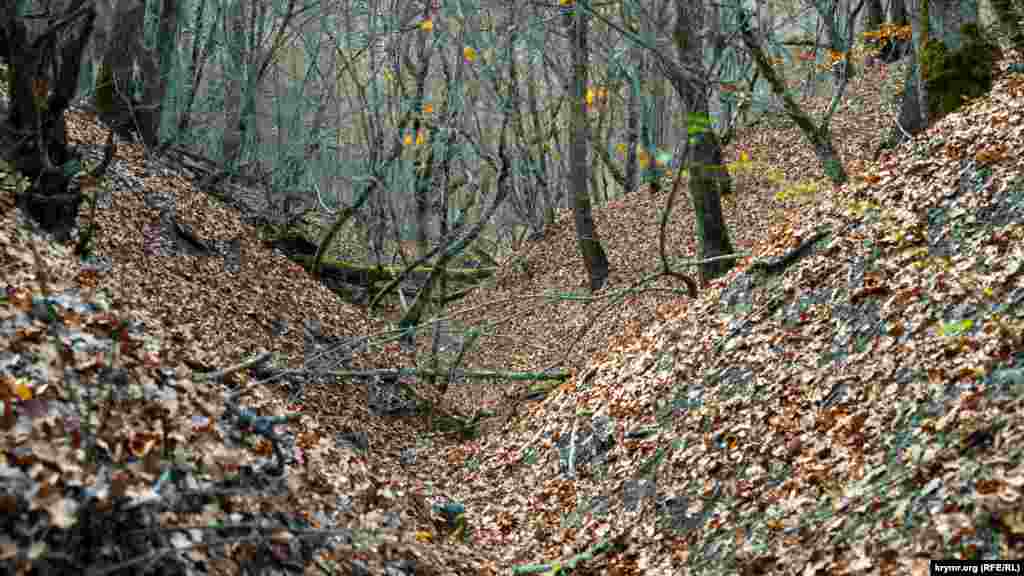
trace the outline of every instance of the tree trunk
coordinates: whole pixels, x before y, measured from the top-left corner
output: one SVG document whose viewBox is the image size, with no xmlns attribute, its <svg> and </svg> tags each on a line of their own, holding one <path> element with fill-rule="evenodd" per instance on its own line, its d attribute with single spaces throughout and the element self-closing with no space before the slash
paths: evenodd
<svg viewBox="0 0 1024 576">
<path fill-rule="evenodd" d="M 143 100 L 137 114 L 141 137 L 147 146 L 155 147 L 159 144 L 162 112 L 167 83 L 176 57 L 176 40 L 178 24 L 177 2 L 173 0 L 162 0 L 156 50 L 145 49 L 139 56 L 144 78 Z"/>
<path fill-rule="evenodd" d="M 641 78 L 646 78 L 646 85 L 650 93 L 650 100 L 649 113 L 645 116 L 646 124 L 644 131 L 644 146 L 650 158 L 647 170 L 651 184 L 651 191 L 656 193 L 659 185 L 658 178 L 658 171 L 655 160 L 661 150 L 666 148 L 669 112 L 671 104 L 667 92 L 667 83 L 664 76 L 641 73 Z M 657 19 L 643 18 L 642 25 L 644 32 L 644 38 L 649 38 L 657 44 L 660 35 L 658 31 L 666 28 L 670 22 L 669 18 L 670 14 L 666 9 L 667 5 L 667 0 L 662 0 L 651 5 L 655 10 L 652 16 Z"/>
<path fill-rule="evenodd" d="M 723 169 L 721 165 L 721 148 L 714 131 L 710 130 L 693 136 L 693 143 L 690 147 L 690 164 L 689 191 L 694 207 L 699 250 L 701 260 L 733 253 L 734 251 L 722 213 L 721 196 L 720 173 Z M 720 260 L 711 262 L 706 262 L 701 265 L 701 282 L 705 283 L 710 280 L 726 274 L 735 264 L 735 260 Z"/>
<path fill-rule="evenodd" d="M 599 291 L 606 283 L 609 273 L 609 262 L 599 239 L 592 214 L 591 201 L 588 189 L 588 146 L 585 92 L 587 88 L 588 45 L 587 40 L 587 12 L 578 8 L 566 15 L 566 24 L 572 44 L 573 71 L 572 108 L 572 128 L 570 190 L 572 194 L 577 243 L 592 291 Z"/>
<path fill-rule="evenodd" d="M 1024 57 L 1024 3 L 1019 3 L 1015 4 L 1013 0 L 990 0 L 998 19 L 1000 26 L 1008 37 L 1013 47 Z"/>
<path fill-rule="evenodd" d="M 42 21 L 22 20 L 8 2 L 6 9 L 0 11 L 0 59 L 8 65 L 8 84 L 11 97 L 0 149 L 4 151 L 4 158 L 31 182 L 30 187 L 18 195 L 18 201 L 26 211 L 59 241 L 67 241 L 74 226 L 82 199 L 80 189 L 69 190 L 71 180 L 79 171 L 79 160 L 67 146 L 64 113 L 77 91 L 81 60 L 93 29 L 97 12 L 90 4 L 51 18 L 61 29 L 48 29 L 30 37 L 30 26 L 37 29 Z"/>
<path fill-rule="evenodd" d="M 723 167 L 721 144 L 709 122 L 702 130 L 697 132 L 689 141 L 689 190 L 695 213 L 698 246 L 701 260 L 732 253 L 732 246 L 721 210 L 721 194 L 728 186 L 728 174 Z M 677 0 L 676 21 L 673 33 L 679 62 L 686 69 L 701 70 L 703 66 L 704 41 L 699 34 L 704 28 L 704 2 L 693 2 L 689 0 Z M 709 86 L 700 80 L 688 82 L 679 77 L 675 84 L 688 119 L 709 119 Z M 702 284 L 726 273 L 736 264 L 732 259 L 702 263 L 700 276 Z"/>
<path fill-rule="evenodd" d="M 865 10 L 864 29 L 866 31 L 878 30 L 885 19 L 884 8 L 881 0 L 867 0 L 867 9 Z"/>
<path fill-rule="evenodd" d="M 911 0 L 910 11 L 910 22 L 913 32 L 911 62 L 904 80 L 903 98 L 897 124 L 892 128 L 889 136 L 876 152 L 876 158 L 883 148 L 892 148 L 905 139 L 924 131 L 935 118 L 936 110 L 931 110 L 928 104 L 929 98 L 926 74 L 921 64 L 922 50 L 930 38 L 938 38 L 951 50 L 958 48 L 961 41 L 961 29 L 964 24 L 978 21 L 978 9 L 977 0 Z"/>
<path fill-rule="evenodd" d="M 435 166 L 434 147 L 426 138 L 421 145 L 417 143 L 416 152 L 419 157 L 416 163 L 414 179 L 414 200 L 416 216 L 416 234 L 417 256 L 422 257 L 429 252 L 429 237 L 431 233 L 431 197 Z M 412 72 L 416 78 L 416 89 L 414 101 L 421 104 L 425 101 L 426 79 L 429 72 L 432 44 L 427 41 L 432 33 L 421 30 L 416 33 L 418 65 Z M 421 133 L 425 138 L 429 135 L 429 125 L 419 115 L 413 122 L 414 139 L 418 142 Z M 394 73 L 397 77 L 400 71 L 396 69 Z"/>
<path fill-rule="evenodd" d="M 831 141 L 831 135 L 829 130 L 830 112 L 822 119 L 820 127 L 815 125 L 813 120 L 800 108 L 798 103 L 788 93 L 783 80 L 776 73 L 762 47 L 747 22 L 741 25 L 741 35 L 757 66 L 769 84 L 774 94 L 780 98 L 787 116 L 799 127 L 809 141 L 826 175 L 837 185 L 845 183 L 848 177 L 840 158 Z M 837 93 L 840 98 L 846 83 L 842 83 Z M 831 110 L 835 110 L 834 105 Z"/>
<path fill-rule="evenodd" d="M 242 87 L 249 57 L 245 45 L 245 11 L 244 0 L 227 0 L 228 5 L 225 11 L 223 26 L 227 41 L 226 49 L 229 55 L 230 66 L 225 70 L 224 103 L 225 125 L 221 147 L 222 160 L 226 168 L 235 167 L 241 153 L 245 136 L 245 125 L 242 116 Z"/>
<path fill-rule="evenodd" d="M 100 108 L 101 118 L 124 137 L 131 137 L 132 133 L 139 128 L 135 114 L 135 106 L 139 103 L 135 99 L 135 81 L 133 68 L 137 56 L 142 54 L 143 23 L 145 14 L 145 2 L 138 0 L 120 0 L 115 13 L 115 26 L 109 39 L 102 66 L 109 76 L 101 72 L 100 80 L 109 80 L 110 100 L 104 103 L 111 106 L 107 109 Z"/>
<path fill-rule="evenodd" d="M 644 74 L 646 52 L 643 47 L 635 42 L 630 49 L 629 58 L 636 72 L 634 77 L 627 79 L 629 95 L 627 99 L 625 145 L 625 180 L 624 184 L 625 194 L 636 190 L 638 183 L 637 148 L 639 137 L 641 109 L 640 80 Z M 622 18 L 629 30 L 635 32 L 639 29 L 634 20 L 629 14 L 630 7 L 628 3 L 621 3 Z"/>
<path fill-rule="evenodd" d="M 708 6 L 706 17 L 710 36 L 711 54 L 714 62 L 718 62 L 719 67 L 719 78 L 730 77 L 735 71 L 735 67 L 728 60 L 727 46 L 722 24 L 722 14 L 717 3 L 713 2 Z M 732 98 L 722 87 L 724 82 L 716 82 L 711 87 L 709 103 L 710 109 L 718 119 L 716 128 L 721 136 L 720 143 L 724 148 L 731 140 L 734 133 L 733 115 L 734 109 Z"/>
<path fill-rule="evenodd" d="M 543 212 L 543 225 L 545 229 L 554 224 L 556 213 L 555 199 L 552 194 L 547 180 L 549 169 L 547 162 L 547 154 L 543 147 L 549 145 L 549 140 L 545 139 L 543 143 L 541 152 L 538 156 L 538 171 L 535 183 L 539 190 L 544 203 Z M 538 138 L 546 129 L 541 122 L 540 107 L 538 101 L 538 87 L 534 78 L 530 77 L 527 82 L 528 102 L 533 123 L 534 133 Z"/>
<path fill-rule="evenodd" d="M 847 54 L 853 45 L 854 31 L 857 15 L 863 7 L 863 0 L 853 8 L 832 3 L 826 4 L 816 3 L 815 6 L 828 34 L 830 48 L 835 52 Z M 842 84 L 855 77 L 856 70 L 851 59 L 847 57 L 833 64 L 833 76 L 836 92 L 840 91 Z"/>
<path fill-rule="evenodd" d="M 875 31 L 880 29 L 885 20 L 885 11 L 881 0 L 867 0 L 866 10 L 864 12 L 864 20 L 863 27 L 865 32 Z M 870 55 L 865 57 L 864 62 L 865 67 L 871 66 L 876 59 Z"/>
<path fill-rule="evenodd" d="M 889 22 L 897 26 L 905 26 L 909 24 L 909 19 L 905 0 L 891 0 L 889 16 Z"/>
<path fill-rule="evenodd" d="M 666 118 L 667 113 L 665 91 L 666 86 L 663 77 L 650 74 L 654 67 L 655 57 L 644 50 L 640 56 L 639 67 L 634 76 L 633 87 L 637 93 L 639 113 L 638 140 L 636 147 L 636 156 L 640 163 L 638 169 L 638 184 L 647 184 L 650 194 L 657 194 L 660 190 L 659 169 L 655 162 L 659 150 L 664 147 Z M 649 47 L 653 47 L 655 51 L 659 49 L 658 42 L 661 36 L 660 32 L 666 27 L 668 21 L 665 17 L 665 5 L 667 1 L 652 0 L 638 23 L 637 30 L 642 41 Z"/>
</svg>

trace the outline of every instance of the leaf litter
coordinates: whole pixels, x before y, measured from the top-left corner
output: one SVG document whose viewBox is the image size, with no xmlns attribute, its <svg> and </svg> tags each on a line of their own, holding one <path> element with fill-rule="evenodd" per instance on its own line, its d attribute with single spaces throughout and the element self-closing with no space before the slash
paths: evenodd
<svg viewBox="0 0 1024 576">
<path fill-rule="evenodd" d="M 1024 75 L 1007 73 L 1005 61 L 995 89 L 876 162 L 864 157 L 889 124 L 873 76 L 865 72 L 834 119 L 833 133 L 853 179 L 839 189 L 828 185 L 796 130 L 778 129 L 741 133 L 726 155 L 762 163 L 754 170 L 736 172 L 736 193 L 724 203 L 735 246 L 753 254 L 691 301 L 666 282 L 627 295 L 617 291 L 657 268 L 656 230 L 665 195 L 641 191 L 594 210 L 614 274 L 605 292 L 587 295 L 568 215 L 503 266 L 495 282 L 448 312 L 462 325 L 483 330 L 468 367 L 514 369 L 570 368 L 574 376 L 539 400 L 522 398 L 509 383 L 461 384 L 435 402 L 456 413 L 500 405 L 502 416 L 480 440 L 454 442 L 425 430 L 420 419 L 377 416 L 367 411 L 367 387 L 308 377 L 299 395 L 252 369 L 209 373 L 272 349 L 280 366 L 301 367 L 308 331 L 347 341 L 376 334 L 339 361 L 344 367 L 411 366 L 415 359 L 387 338 L 387 323 L 340 302 L 288 261 L 258 245 L 254 231 L 179 175 L 150 166 L 138 147 L 122 146 L 117 161 L 121 184 L 101 211 L 100 260 L 86 263 L 27 229 L 6 189 L 2 195 L 3 301 L 3 483 L 8 519 L 25 512 L 13 494 L 31 494 L 31 510 L 45 510 L 44 532 L 19 525 L 0 541 L 0 559 L 25 567 L 44 540 L 52 549 L 85 543 L 83 510 L 140 534 L 159 526 L 174 537 L 148 545 L 217 573 L 233 573 L 248 562 L 294 562 L 316 570 L 479 574 L 544 570 L 570 562 L 579 573 L 924 573 L 929 558 L 1020 557 L 1021 397 L 1024 171 L 1019 153 L 1024 126 Z M 167 207 L 146 196 L 169 193 L 176 217 L 204 238 L 239 241 L 239 268 L 233 272 L 221 259 L 162 254 L 154 248 Z M 683 203 L 673 212 L 669 242 L 675 258 L 693 258 L 692 214 Z M 757 274 L 752 265 L 786 253 L 825 229 L 829 233 L 779 275 Z M 71 114 L 72 140 L 101 143 L 103 131 L 87 114 Z M 91 560 L 107 567 L 132 560 L 109 550 Z M 217 496 L 195 510 L 174 506 L 199 493 Z M 283 482 L 272 480 L 277 450 L 285 450 Z M 442 525 L 455 517 L 463 523 L 451 536 Z M 235 538 L 222 552 L 213 535 Z"/>
</svg>

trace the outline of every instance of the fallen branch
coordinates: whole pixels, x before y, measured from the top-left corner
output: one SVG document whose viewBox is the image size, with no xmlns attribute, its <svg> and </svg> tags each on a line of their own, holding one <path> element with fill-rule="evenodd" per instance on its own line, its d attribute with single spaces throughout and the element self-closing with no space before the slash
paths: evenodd
<svg viewBox="0 0 1024 576">
<path fill-rule="evenodd" d="M 408 270 L 398 266 L 365 265 L 340 261 L 322 261 L 320 270 L 321 274 L 334 274 L 352 283 L 367 286 L 380 282 L 390 282 L 403 273 L 425 275 L 432 272 L 433 268 L 429 266 L 423 266 Z M 462 282 L 476 282 L 493 276 L 494 268 L 450 268 L 445 270 L 450 279 Z M 315 255 L 309 255 L 298 254 L 290 257 L 290 259 L 303 265 L 306 269 L 311 271 L 315 262 Z"/>
<path fill-rule="evenodd" d="M 768 261 L 760 260 L 753 263 L 748 270 L 752 271 L 762 271 L 767 274 L 776 275 L 784 271 L 787 267 L 798 259 L 810 253 L 815 243 L 831 233 L 831 228 L 825 227 L 806 239 L 797 247 L 791 250 L 781 257 Z"/>
<path fill-rule="evenodd" d="M 553 563 L 517 566 L 513 568 L 513 575 L 544 573 L 547 574 L 562 573 L 566 569 L 571 570 L 575 569 L 581 562 L 592 560 L 598 556 L 605 553 L 611 552 L 616 548 L 620 548 L 619 544 L 611 539 L 606 539 L 592 546 L 587 550 L 567 559 Z"/>
<path fill-rule="evenodd" d="M 732 254 L 722 255 L 699 260 L 687 261 L 672 261 L 673 264 L 684 266 L 697 266 L 705 263 L 709 263 L 721 260 L 739 259 L 750 255 L 751 251 L 745 251 Z"/>
<path fill-rule="evenodd" d="M 192 380 L 196 382 L 219 381 L 231 374 L 251 367 L 257 364 L 264 362 L 270 358 L 270 352 L 262 350 L 253 357 L 238 364 L 218 371 L 206 373 L 195 373 Z"/>
<path fill-rule="evenodd" d="M 505 379 L 515 381 L 546 380 L 567 380 L 571 375 L 566 371 L 520 372 L 489 370 L 435 370 L 415 368 L 396 368 L 394 369 L 376 369 L 357 371 L 346 370 L 342 371 L 331 371 L 326 374 L 342 377 L 403 376 L 423 376 L 446 377 L 450 374 L 457 377 L 484 379 Z"/>
</svg>

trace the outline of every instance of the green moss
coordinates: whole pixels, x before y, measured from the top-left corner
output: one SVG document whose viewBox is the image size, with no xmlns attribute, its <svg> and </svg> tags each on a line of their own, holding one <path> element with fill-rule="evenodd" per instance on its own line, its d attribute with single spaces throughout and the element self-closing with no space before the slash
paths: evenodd
<svg viewBox="0 0 1024 576">
<path fill-rule="evenodd" d="M 921 0 L 920 8 L 921 28 L 921 34 L 924 41 L 928 40 L 930 35 L 929 8 L 930 0 Z"/>
<path fill-rule="evenodd" d="M 932 118 L 939 118 L 958 109 L 965 100 L 979 97 L 991 90 L 993 79 L 992 66 L 1001 56 L 999 47 L 983 38 L 977 25 L 972 23 L 964 25 L 961 29 L 962 38 L 960 48 L 950 51 L 940 39 L 929 39 L 924 45 L 921 57 L 922 73 L 928 92 L 929 113 Z"/>
<path fill-rule="evenodd" d="M 3 92 L 9 97 L 13 92 L 12 88 L 15 83 L 15 75 L 14 66 L 8 63 L 3 65 L 5 72 L 4 78 L 6 79 L 6 86 Z"/>
<path fill-rule="evenodd" d="M 112 113 L 114 106 L 114 87 L 112 71 L 110 65 L 102 64 L 96 81 L 96 107 L 100 113 Z"/>
<path fill-rule="evenodd" d="M 921 55 L 922 74 L 924 78 L 928 79 L 934 67 L 941 66 L 947 55 L 947 50 L 945 44 L 939 40 L 928 40 L 924 45 Z"/>
<path fill-rule="evenodd" d="M 825 162 L 824 167 L 825 174 L 834 182 L 838 181 L 843 174 L 843 168 L 841 163 L 837 160 L 833 158 Z"/>
</svg>

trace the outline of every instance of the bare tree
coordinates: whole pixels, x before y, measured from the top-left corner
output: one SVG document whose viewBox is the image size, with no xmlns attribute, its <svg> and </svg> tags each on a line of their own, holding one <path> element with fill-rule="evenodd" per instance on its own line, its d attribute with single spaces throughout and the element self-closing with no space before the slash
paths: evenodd
<svg viewBox="0 0 1024 576">
<path fill-rule="evenodd" d="M 627 77 L 628 87 L 628 95 L 626 115 L 626 129 L 625 144 L 626 148 L 625 175 L 623 187 L 627 193 L 635 190 L 638 184 L 637 155 L 637 145 L 639 141 L 641 114 L 640 77 L 645 66 L 646 52 L 639 43 L 633 43 L 629 51 L 629 57 L 634 69 L 633 77 Z M 632 17 L 631 3 L 623 2 L 621 9 L 621 16 L 625 29 L 634 34 L 639 33 L 638 18 Z"/>
<path fill-rule="evenodd" d="M 246 125 L 242 115 L 242 102 L 244 94 L 244 81 L 246 74 L 247 62 L 250 57 L 247 49 L 245 20 L 246 0 L 227 0 L 227 6 L 224 11 L 222 25 L 227 42 L 225 47 L 228 53 L 229 65 L 226 70 L 224 86 L 224 105 L 225 123 L 221 147 L 221 157 L 226 167 L 231 168 L 235 166 L 241 153 L 246 130 Z"/>
<path fill-rule="evenodd" d="M 587 88 L 589 50 L 587 40 L 589 10 L 576 5 L 565 17 L 565 22 L 572 44 L 573 73 L 572 78 L 572 129 L 570 186 L 572 197 L 577 243 L 592 291 L 600 290 L 606 282 L 610 271 L 607 256 L 601 244 L 592 214 L 591 201 L 588 185 L 588 132 L 585 95 Z"/>
<path fill-rule="evenodd" d="M 68 2 L 63 9 L 50 12 L 48 18 L 26 18 L 20 11 L 21 2 L 6 0 L 0 6 L 0 58 L 9 68 L 10 102 L 0 134 L 0 145 L 4 156 L 31 184 L 19 197 L 22 207 L 61 242 L 69 238 L 83 198 L 80 189 L 71 189 L 71 179 L 79 173 L 79 159 L 67 145 L 64 114 L 77 90 L 81 61 L 93 30 L 96 14 L 93 2 L 85 0 Z M 92 176 L 98 176 L 108 166 L 113 150 L 112 135 L 106 159 Z"/>
<path fill-rule="evenodd" d="M 110 20 L 96 35 L 103 57 L 97 84 L 97 102 L 101 117 L 126 137 L 136 130 L 147 146 L 154 147 L 160 144 L 161 120 L 168 79 L 177 59 L 177 40 L 180 4 L 172 0 L 159 0 L 156 11 L 158 22 L 155 46 L 148 46 L 145 41 L 146 2 L 139 0 L 116 0 Z"/>
<path fill-rule="evenodd" d="M 177 55 L 176 41 L 178 30 L 180 4 L 174 0 L 161 0 L 156 49 L 146 51 L 142 60 L 144 79 L 143 97 L 139 113 L 140 134 L 144 142 L 149 146 L 156 146 L 160 143 L 163 106 L 168 80 Z"/>
<path fill-rule="evenodd" d="M 772 64 L 759 37 L 760 35 L 753 27 L 753 16 L 741 9 L 740 35 L 743 41 L 753 57 L 755 63 L 776 96 L 781 99 L 784 111 L 791 121 L 798 126 L 810 143 L 825 173 L 834 183 L 841 184 L 847 180 L 847 174 L 838 153 L 833 144 L 829 126 L 847 85 L 848 74 L 841 70 L 837 77 L 838 83 L 829 106 L 819 123 L 815 122 L 799 105 L 789 92 L 784 79 Z M 860 10 L 863 6 L 864 0 L 860 0 L 856 7 L 851 8 L 846 15 L 846 38 L 839 40 L 839 25 L 836 21 L 830 25 L 832 46 L 838 43 L 842 46 L 852 46 L 853 25 Z M 821 9 L 818 14 L 823 18 L 829 17 L 829 11 Z"/>
<path fill-rule="evenodd" d="M 135 66 L 144 49 L 143 30 L 145 11 L 145 3 L 137 0 L 116 0 L 111 30 L 102 36 L 107 40 L 97 86 L 98 107 L 102 118 L 123 136 L 130 136 L 132 132 L 138 130 L 139 126 L 135 111 L 141 103 L 137 94 Z"/>
<path fill-rule="evenodd" d="M 697 126 L 689 146 L 689 189 L 694 208 L 700 258 L 704 260 L 732 253 L 733 249 L 721 210 L 721 194 L 728 186 L 728 176 L 722 165 L 722 150 L 717 135 L 708 122 L 711 87 L 706 74 L 699 73 L 704 69 L 704 46 L 705 10 L 703 1 L 677 0 L 675 24 L 673 34 L 679 65 L 691 73 L 675 76 L 676 88 L 688 116 Z M 702 283 L 724 274 L 734 265 L 734 260 L 718 260 L 701 264 Z"/>
</svg>

